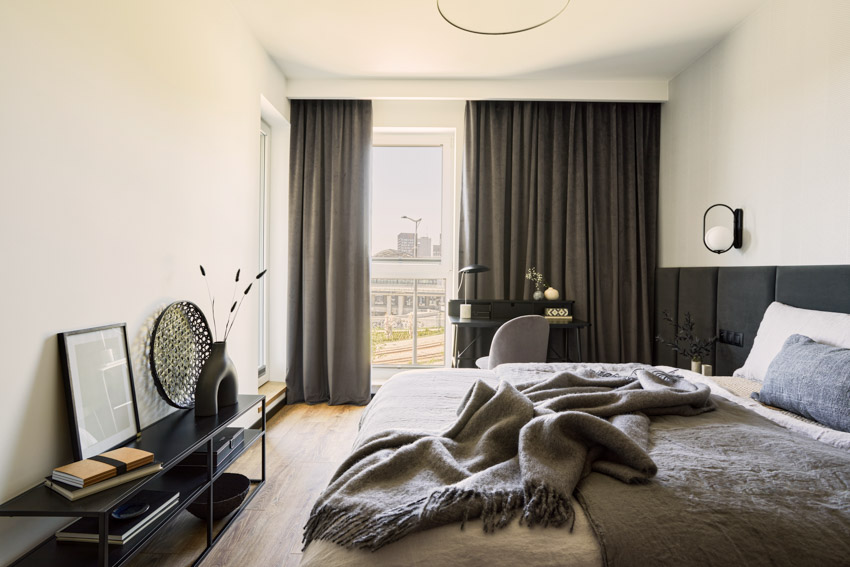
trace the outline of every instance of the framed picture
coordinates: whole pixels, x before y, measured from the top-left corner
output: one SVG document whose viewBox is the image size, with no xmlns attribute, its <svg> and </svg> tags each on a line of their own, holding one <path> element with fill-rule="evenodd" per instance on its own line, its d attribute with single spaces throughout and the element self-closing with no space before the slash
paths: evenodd
<svg viewBox="0 0 850 567">
<path fill-rule="evenodd" d="M 122 323 L 89 329 L 60 333 L 58 337 L 60 356 L 64 378 L 73 452 L 75 460 L 85 459 L 122 445 L 136 438 L 140 431 L 139 419 L 126 334 L 126 325 Z"/>
</svg>

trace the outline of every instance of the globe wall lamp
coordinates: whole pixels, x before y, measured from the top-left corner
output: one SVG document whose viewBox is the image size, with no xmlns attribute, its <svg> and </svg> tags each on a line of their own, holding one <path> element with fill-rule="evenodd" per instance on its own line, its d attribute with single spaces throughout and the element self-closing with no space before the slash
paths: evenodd
<svg viewBox="0 0 850 567">
<path fill-rule="evenodd" d="M 703 219 L 703 242 L 706 248 L 712 252 L 719 254 L 726 252 L 734 248 L 742 248 L 743 224 L 743 209 L 733 209 L 727 205 L 723 204 L 714 204 L 705 211 Z M 732 215 L 731 230 L 728 225 L 724 224 L 715 225 L 710 228 L 706 228 L 706 222 L 709 211 L 717 207 L 722 207 L 728 210 Z"/>
</svg>

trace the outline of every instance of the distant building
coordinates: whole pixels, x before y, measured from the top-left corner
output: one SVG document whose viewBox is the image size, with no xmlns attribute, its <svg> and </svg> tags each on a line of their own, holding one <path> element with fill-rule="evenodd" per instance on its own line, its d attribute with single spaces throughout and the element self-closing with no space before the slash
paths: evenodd
<svg viewBox="0 0 850 567">
<path fill-rule="evenodd" d="M 435 257 L 441 257 L 441 244 L 436 244 L 432 246 L 432 256 Z"/>
<path fill-rule="evenodd" d="M 432 241 L 430 237 L 423 236 L 419 238 L 419 242 L 417 252 L 417 256 L 422 258 L 431 257 L 432 255 L 431 251 L 432 245 Z"/>
<path fill-rule="evenodd" d="M 393 249 L 385 249 L 373 254 L 372 258 L 385 259 L 412 258 L 411 254 L 402 253 L 397 250 Z"/>
<path fill-rule="evenodd" d="M 405 257 L 414 257 L 414 249 L 415 233 L 399 233 L 397 239 L 397 248 L 400 254 Z M 432 240 L 430 237 L 419 237 L 418 247 L 416 249 L 417 257 L 423 258 L 432 257 Z"/>
<path fill-rule="evenodd" d="M 414 247 L 415 237 L 414 233 L 399 233 L 397 239 L 397 248 L 399 253 L 407 257 L 414 257 Z"/>
</svg>

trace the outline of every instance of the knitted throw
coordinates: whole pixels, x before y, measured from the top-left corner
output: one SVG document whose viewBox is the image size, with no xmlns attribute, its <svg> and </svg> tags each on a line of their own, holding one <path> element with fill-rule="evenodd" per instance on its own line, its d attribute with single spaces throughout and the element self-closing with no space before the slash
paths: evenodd
<svg viewBox="0 0 850 567">
<path fill-rule="evenodd" d="M 669 414 L 694 415 L 714 408 L 707 386 L 691 384 L 680 377 L 638 370 L 630 377 L 562 372 L 544 380 L 515 386 L 502 381 L 496 389 L 480 381 L 473 385 L 458 408 L 458 420 L 443 434 L 390 430 L 364 441 L 338 469 L 326 490 L 319 497 L 305 527 L 304 546 L 315 540 L 327 540 L 346 547 L 376 550 L 411 533 L 445 524 L 481 518 L 486 532 L 503 527 L 518 515 L 526 526 L 572 526 L 575 516 L 569 499 L 579 481 L 593 470 L 627 483 L 642 482 L 652 477 L 658 470 L 646 452 L 649 436 L 649 415 Z"/>
</svg>

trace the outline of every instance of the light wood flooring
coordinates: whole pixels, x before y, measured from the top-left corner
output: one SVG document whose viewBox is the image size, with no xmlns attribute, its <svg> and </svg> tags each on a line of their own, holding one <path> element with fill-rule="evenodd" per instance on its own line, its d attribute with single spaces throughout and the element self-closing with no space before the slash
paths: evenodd
<svg viewBox="0 0 850 567">
<path fill-rule="evenodd" d="M 295 567 L 300 563 L 302 530 L 315 499 L 326 486 L 337 466 L 350 452 L 363 407 L 296 404 L 284 407 L 267 422 L 266 461 L 267 481 L 201 565 L 205 567 L 234 566 L 242 567 L 265 566 Z M 184 511 L 139 552 L 129 564 L 133 567 L 180 567 L 191 565 L 206 543 L 205 523 Z M 259 478 L 261 457 L 260 446 L 257 442 L 227 472 L 241 472 L 252 478 Z"/>
</svg>

